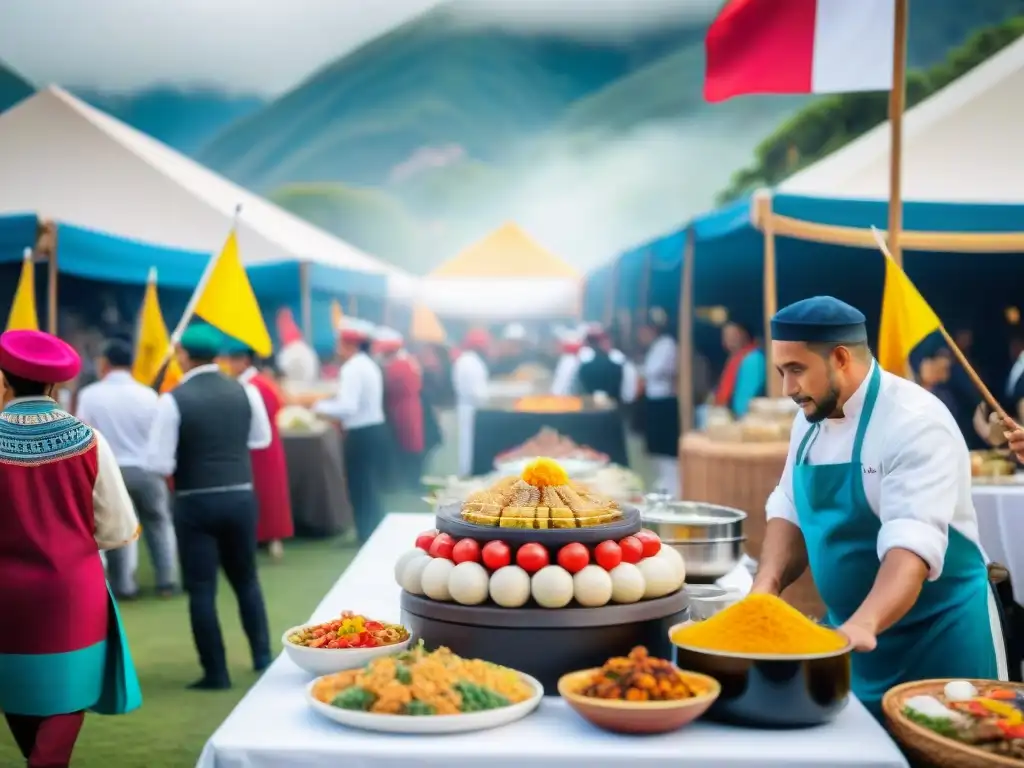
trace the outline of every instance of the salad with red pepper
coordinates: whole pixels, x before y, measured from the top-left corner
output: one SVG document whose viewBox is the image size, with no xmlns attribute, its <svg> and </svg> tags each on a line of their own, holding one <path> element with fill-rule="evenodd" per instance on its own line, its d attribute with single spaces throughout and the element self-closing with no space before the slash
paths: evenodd
<svg viewBox="0 0 1024 768">
<path fill-rule="evenodd" d="M 339 618 L 319 624 L 304 627 L 289 636 L 287 641 L 293 644 L 311 648 L 338 649 L 373 648 L 401 643 L 409 638 L 409 631 L 403 626 L 375 620 L 346 610 Z"/>
<path fill-rule="evenodd" d="M 976 747 L 992 754 L 1024 761 L 1024 692 L 998 683 L 977 688 L 965 681 L 955 681 L 947 685 L 941 696 L 915 696 L 904 703 L 904 713 L 908 719 L 941 735 Z"/>
</svg>

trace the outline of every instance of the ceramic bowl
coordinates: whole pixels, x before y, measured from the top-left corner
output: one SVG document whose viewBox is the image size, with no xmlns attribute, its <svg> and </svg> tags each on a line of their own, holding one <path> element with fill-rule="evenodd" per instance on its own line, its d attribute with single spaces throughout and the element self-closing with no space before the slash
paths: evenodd
<svg viewBox="0 0 1024 768">
<path fill-rule="evenodd" d="M 398 643 L 384 646 L 369 648 L 337 649 L 311 648 L 294 644 L 287 639 L 308 625 L 300 625 L 286 630 L 282 636 L 281 641 L 286 653 L 293 663 L 312 675 L 321 676 L 362 667 L 374 659 L 399 653 L 407 648 L 411 641 L 411 637 Z"/>
<path fill-rule="evenodd" d="M 583 696 L 577 693 L 599 668 L 594 668 L 566 674 L 558 681 L 558 692 L 571 708 L 592 724 L 605 730 L 625 734 L 658 734 L 676 730 L 690 723 L 706 712 L 719 695 L 721 688 L 716 680 L 706 675 L 683 671 L 684 677 L 708 688 L 709 692 L 697 697 L 675 701 L 654 701 L 640 702 L 601 699 Z"/>
</svg>

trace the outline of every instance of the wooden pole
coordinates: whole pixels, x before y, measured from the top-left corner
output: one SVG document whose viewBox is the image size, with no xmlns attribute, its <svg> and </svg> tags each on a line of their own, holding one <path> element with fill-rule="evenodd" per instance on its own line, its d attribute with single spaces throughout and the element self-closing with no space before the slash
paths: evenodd
<svg viewBox="0 0 1024 768">
<path fill-rule="evenodd" d="M 300 306 L 302 329 L 306 342 L 312 345 L 313 341 L 312 316 L 311 295 L 311 286 L 308 262 L 300 262 L 299 267 L 300 295 Z"/>
<path fill-rule="evenodd" d="M 616 297 L 616 292 L 618 272 L 618 263 L 617 261 L 612 264 L 611 271 L 611 276 L 608 285 L 607 294 L 605 298 L 605 306 L 604 313 L 603 324 L 607 329 L 612 325 L 615 319 Z"/>
<path fill-rule="evenodd" d="M 58 280 L 57 229 L 55 222 L 49 220 L 43 224 L 44 237 L 46 242 L 47 264 L 47 331 L 52 335 L 58 335 Z"/>
<path fill-rule="evenodd" d="M 766 394 L 770 397 L 781 397 L 781 381 L 775 372 L 771 352 L 771 320 L 778 308 L 776 271 L 776 253 L 771 194 L 767 193 L 756 197 L 756 214 L 763 236 L 763 321 L 764 355 L 766 363 Z"/>
<path fill-rule="evenodd" d="M 638 310 L 638 327 L 649 323 L 651 320 L 650 312 L 651 308 L 649 300 L 652 274 L 653 258 L 653 248 L 649 247 L 645 251 L 643 270 L 641 276 L 639 295 L 640 300 Z"/>
<path fill-rule="evenodd" d="M 902 268 L 903 262 L 901 242 L 902 220 L 902 175 L 903 119 L 906 103 L 906 73 L 908 5 L 907 0 L 896 0 L 895 7 L 892 83 L 889 104 L 890 137 L 889 199 L 888 214 L 888 240 L 893 259 Z"/>
<path fill-rule="evenodd" d="M 693 294 L 695 250 L 695 231 L 691 225 L 686 232 L 682 257 L 680 298 L 678 324 L 679 343 L 678 368 L 680 423 L 681 431 L 684 435 L 693 429 L 695 413 L 693 363 L 695 357 L 693 331 Z"/>
</svg>

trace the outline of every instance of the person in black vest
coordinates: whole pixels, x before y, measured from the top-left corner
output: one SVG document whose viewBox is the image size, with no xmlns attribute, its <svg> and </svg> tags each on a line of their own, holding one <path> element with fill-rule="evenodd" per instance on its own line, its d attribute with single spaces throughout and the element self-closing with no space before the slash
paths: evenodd
<svg viewBox="0 0 1024 768">
<path fill-rule="evenodd" d="M 256 566 L 258 506 L 254 492 L 250 451 L 268 447 L 272 434 L 265 407 L 258 391 L 222 373 L 214 361 L 224 343 L 224 336 L 207 324 L 191 325 L 182 336 L 177 358 L 184 373 L 176 388 L 161 396 L 146 451 L 145 465 L 153 472 L 174 478 L 174 525 L 178 543 L 183 584 L 188 594 L 192 633 L 204 675 L 189 687 L 209 690 L 230 688 L 224 645 L 216 609 L 218 570 L 221 566 L 236 596 L 256 671 L 263 671 L 271 662 L 268 622 Z"/>
<path fill-rule="evenodd" d="M 610 398 L 620 404 L 629 404 L 636 398 L 637 378 L 636 370 L 620 351 L 613 348 L 610 337 L 602 328 L 595 326 L 588 330 L 584 347 L 579 354 L 580 364 L 576 374 L 578 389 L 589 396 L 601 391 Z"/>
</svg>

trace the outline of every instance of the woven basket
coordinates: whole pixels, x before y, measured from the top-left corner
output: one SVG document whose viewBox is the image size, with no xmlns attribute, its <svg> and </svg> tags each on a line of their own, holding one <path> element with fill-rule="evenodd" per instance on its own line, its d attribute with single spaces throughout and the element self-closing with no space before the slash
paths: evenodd
<svg viewBox="0 0 1024 768">
<path fill-rule="evenodd" d="M 915 760 L 937 768 L 1022 768 L 1024 761 L 992 754 L 983 750 L 942 736 L 910 720 L 903 712 L 905 701 L 914 696 L 923 695 L 940 696 L 949 679 L 910 682 L 894 687 L 885 694 L 882 703 L 883 711 L 890 733 L 905 751 Z M 985 680 L 970 680 L 978 689 L 995 684 L 1005 688 L 1024 690 L 1023 684 Z"/>
</svg>

